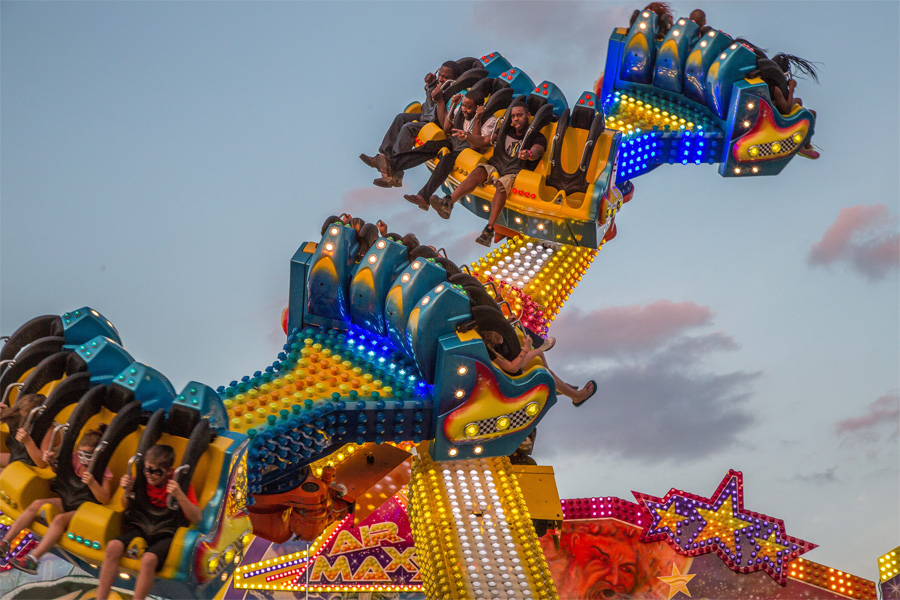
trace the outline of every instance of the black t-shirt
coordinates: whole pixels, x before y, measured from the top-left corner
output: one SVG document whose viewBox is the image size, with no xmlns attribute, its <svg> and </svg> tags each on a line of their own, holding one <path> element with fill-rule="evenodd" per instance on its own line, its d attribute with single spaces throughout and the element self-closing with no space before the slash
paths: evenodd
<svg viewBox="0 0 900 600">
<path fill-rule="evenodd" d="M 544 135 L 538 132 L 533 136 L 528 148 L 522 148 L 521 144 L 523 136 L 518 135 L 514 128 L 510 127 L 503 141 L 502 147 L 496 147 L 493 156 L 487 163 L 496 168 L 500 176 L 515 174 L 524 169 L 533 170 L 538 164 L 540 160 L 526 161 L 517 158 L 518 153 L 523 149 L 527 150 L 536 145 L 540 145 L 546 149 L 547 141 Z"/>
</svg>

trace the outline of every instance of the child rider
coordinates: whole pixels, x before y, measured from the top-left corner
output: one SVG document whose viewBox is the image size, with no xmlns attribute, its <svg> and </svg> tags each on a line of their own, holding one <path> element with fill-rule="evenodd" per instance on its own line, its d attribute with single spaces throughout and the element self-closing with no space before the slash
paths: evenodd
<svg viewBox="0 0 900 600">
<path fill-rule="evenodd" d="M 142 537 L 148 546 L 142 556 L 133 596 L 134 600 L 144 600 L 151 590 L 157 573 L 165 562 L 175 533 L 179 527 L 199 523 L 202 513 L 191 484 L 186 495 L 179 484 L 172 478 L 175 453 L 171 446 L 157 443 L 146 452 L 142 469 L 137 481 L 128 472 L 121 478 L 120 486 L 124 491 L 122 502 L 125 512 L 123 518 L 123 535 L 109 542 L 101 569 L 97 594 L 98 600 L 106 600 L 119 569 L 119 562 L 127 546 L 137 537 Z M 179 507 L 171 510 L 167 505 L 169 495 L 177 501 Z"/>
</svg>

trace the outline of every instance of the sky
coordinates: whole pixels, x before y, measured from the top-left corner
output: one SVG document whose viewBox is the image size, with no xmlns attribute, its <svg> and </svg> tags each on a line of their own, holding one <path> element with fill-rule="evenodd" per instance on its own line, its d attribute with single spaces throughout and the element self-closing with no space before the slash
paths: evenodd
<svg viewBox="0 0 900 600">
<path fill-rule="evenodd" d="M 482 256 L 474 241 L 484 222 L 464 210 L 444 221 L 401 200 L 425 182 L 425 168 L 408 172 L 403 189 L 383 190 L 370 185 L 376 173 L 357 160 L 359 152 L 374 153 L 393 115 L 424 96 L 422 77 L 445 60 L 499 51 L 536 81 L 553 80 L 572 102 L 602 74 L 610 32 L 627 21 L 636 4 L 593 2 L 490 2 L 68 3 L 0 2 L 0 332 L 8 334 L 32 317 L 92 306 L 113 321 L 133 357 L 165 373 L 179 390 L 191 379 L 217 387 L 272 364 L 284 341 L 279 319 L 288 297 L 289 258 L 303 242 L 315 240 L 324 217 L 346 211 L 442 246 L 460 263 Z M 575 384 L 596 378 L 600 392 L 578 410 L 561 400 L 539 427 L 535 458 L 555 468 L 560 497 L 663 495 L 672 487 L 709 497 L 730 468 L 744 471 L 744 508 L 784 519 L 788 534 L 819 544 L 806 558 L 874 580 L 878 557 L 900 544 L 900 325 L 898 132 L 898 2 L 674 2 L 677 16 L 705 8 L 709 24 L 769 50 L 789 52 L 818 62 L 821 82 L 801 81 L 796 94 L 818 113 L 814 142 L 823 154 L 817 162 L 796 157 L 777 178 L 723 179 L 712 165 L 665 166 L 635 180 L 636 194 L 617 217 L 618 236 L 604 248 L 550 330 L 560 341 L 547 358 L 555 371 Z"/>
</svg>

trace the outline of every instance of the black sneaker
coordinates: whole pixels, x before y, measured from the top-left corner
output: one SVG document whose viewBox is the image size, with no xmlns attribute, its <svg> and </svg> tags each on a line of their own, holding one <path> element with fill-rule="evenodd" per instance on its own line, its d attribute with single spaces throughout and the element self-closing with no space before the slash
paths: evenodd
<svg viewBox="0 0 900 600">
<path fill-rule="evenodd" d="M 481 234 L 475 241 L 479 244 L 488 247 L 491 245 L 494 237 L 494 230 L 491 226 L 486 226 L 483 230 Z"/>
<path fill-rule="evenodd" d="M 415 205 L 424 211 L 428 211 L 430 207 L 429 201 L 424 199 L 421 195 L 417 194 L 413 195 L 404 195 L 404 199 Z"/>
<path fill-rule="evenodd" d="M 449 195 L 442 198 L 434 195 L 429 200 L 432 209 L 433 207 L 442 219 L 449 219 L 454 204 Z"/>
</svg>

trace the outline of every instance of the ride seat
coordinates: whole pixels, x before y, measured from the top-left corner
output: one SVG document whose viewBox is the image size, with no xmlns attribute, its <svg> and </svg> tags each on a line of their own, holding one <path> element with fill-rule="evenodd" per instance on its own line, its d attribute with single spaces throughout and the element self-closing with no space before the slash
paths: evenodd
<svg viewBox="0 0 900 600">
<path fill-rule="evenodd" d="M 39 469 L 15 462 L 0 474 L 0 488 L 3 492 L 0 498 L 4 512 L 17 515 L 36 499 L 64 496 L 71 503 L 77 503 L 79 498 L 84 498 L 85 504 L 93 503 L 93 497 L 85 484 L 75 475 L 71 459 L 82 433 L 96 427 L 102 423 L 111 423 L 116 416 L 133 398 L 131 391 L 119 386 L 96 386 L 83 394 L 68 418 L 58 453 L 58 462 L 55 473 L 49 469 Z M 72 393 L 61 395 L 52 394 L 45 403 L 46 410 L 36 425 L 43 426 L 70 400 Z M 101 481 L 109 459 L 93 462 L 91 471 L 97 480 Z M 44 511 L 46 524 L 59 512 L 48 504 Z M 30 528 L 42 536 L 46 530 L 46 525 L 38 521 Z M 88 374 L 82 373 L 69 378 L 74 381 L 79 381 Z M 15 512 L 9 513 L 7 507 L 12 508 Z M 72 386 L 76 392 L 81 386 Z M 32 435 L 37 435 L 33 426 Z M 118 481 L 114 478 L 113 486 Z"/>
<path fill-rule="evenodd" d="M 620 80 L 630 82 L 648 84 L 652 83 L 653 71 L 656 55 L 656 44 L 655 40 L 658 17 L 653 11 L 645 9 L 639 13 L 628 33 L 623 45 L 623 54 L 620 72 Z"/>
<path fill-rule="evenodd" d="M 444 352 L 440 363 L 449 366 L 447 373 L 452 375 L 452 385 L 442 379 L 434 394 L 440 397 L 439 416 L 436 424 L 434 450 L 434 457 L 472 457 L 475 446 L 482 446 L 486 452 L 512 453 L 540 418 L 556 402 L 554 381 L 538 357 L 523 367 L 520 373 L 511 376 L 491 361 L 480 334 L 475 330 L 459 332 L 452 338 L 442 341 Z M 497 326 L 513 328 L 499 312 L 485 305 L 473 308 L 473 318 L 476 312 L 487 314 L 493 311 Z M 467 366 L 467 372 L 460 381 L 457 369 L 458 364 Z M 507 420 L 506 424 L 498 429 L 497 421 L 502 418 Z M 457 393 L 460 387 L 470 393 L 461 397 Z M 492 325 L 482 322 L 481 326 L 496 331 Z M 521 343 L 517 335 L 512 335 L 517 346 Z"/>
<path fill-rule="evenodd" d="M 702 36 L 687 57 L 684 69 L 683 93 L 685 98 L 706 107 L 709 101 L 707 89 L 707 73 L 723 49 L 727 48 L 733 41 L 731 37 L 724 33 L 716 30 L 710 30 L 706 35 Z"/>
<path fill-rule="evenodd" d="M 561 116 L 552 137 L 548 137 L 550 147 L 545 155 L 546 177 L 541 172 L 523 171 L 516 177 L 514 194 L 510 196 L 513 205 L 524 212 L 590 221 L 596 220 L 599 213 L 599 202 L 593 201 L 607 189 L 612 172 L 611 159 L 615 156 L 616 132 L 606 130 L 603 114 L 579 103 Z"/>
<path fill-rule="evenodd" d="M 91 468 L 98 480 L 107 467 L 113 474 L 113 493 L 107 503 L 100 505 L 94 502 L 84 502 L 76 511 L 69 525 L 67 533 L 59 542 L 59 546 L 92 562 L 102 561 L 107 542 L 121 533 L 121 516 L 122 510 L 121 497 L 124 492 L 118 485 L 119 478 L 126 473 L 129 460 L 134 453 L 141 435 L 140 429 L 143 418 L 141 402 L 133 400 L 120 409 L 110 421 L 92 460 Z M 86 429 L 95 428 L 108 415 L 102 411 L 88 422 Z"/>
<path fill-rule="evenodd" d="M 65 338 L 60 336 L 48 336 L 33 342 L 14 355 L 15 363 L 7 367 L 0 376 L 0 395 L 5 396 L 7 402 L 12 405 L 19 392 L 19 387 L 9 387 L 17 383 L 24 382 L 34 368 L 38 366 L 44 359 L 63 350 L 65 343 Z"/>
<path fill-rule="evenodd" d="M 63 350 L 47 357 L 42 360 L 27 377 L 19 394 L 40 393 L 46 396 L 67 376 L 82 372 L 86 372 L 88 368 L 87 364 L 75 351 Z"/>
<path fill-rule="evenodd" d="M 733 43 L 722 51 L 712 63 L 706 76 L 706 87 L 707 105 L 719 119 L 727 119 L 733 91 L 734 83 L 742 80 L 757 67 L 757 58 L 753 51 L 739 43 Z"/>
<path fill-rule="evenodd" d="M 577 106 L 572 109 L 571 117 L 568 109 L 562 114 L 551 143 L 550 171 L 546 179 L 546 185 L 556 190 L 565 192 L 567 201 L 573 207 L 580 206 L 589 184 L 588 173 L 592 163 L 596 166 L 595 152 L 598 141 L 605 128 L 603 114 L 581 106 Z M 572 194 L 582 194 L 581 198 L 574 198 Z"/>
<path fill-rule="evenodd" d="M 468 70 L 463 73 L 446 88 L 443 93 L 443 99 L 446 104 L 454 95 L 470 88 L 488 77 L 488 71 L 483 68 L 476 67 Z"/>
<path fill-rule="evenodd" d="M 669 31 L 657 53 L 654 66 L 653 86 L 681 95 L 683 88 L 685 62 L 692 47 L 698 38 L 699 27 L 694 21 L 684 18 L 679 18 Z"/>
<path fill-rule="evenodd" d="M 43 315 L 30 320 L 13 333 L 0 349 L 0 360 L 9 360 L 15 358 L 23 348 L 42 338 L 66 338 L 62 318 L 56 315 Z"/>
<path fill-rule="evenodd" d="M 477 68 L 483 68 L 484 64 L 478 58 L 472 57 L 462 57 L 464 58 L 457 59 L 456 62 L 460 69 L 464 72 Z"/>
<path fill-rule="evenodd" d="M 25 370 L 19 375 L 20 380 L 24 375 L 24 381 L 21 388 L 11 387 L 7 400 L 9 405 L 13 407 L 19 396 L 32 393 L 40 393 L 46 397 L 69 375 L 86 371 L 88 366 L 75 352 L 63 350 L 47 356 L 32 368 L 27 367 L 44 351 L 38 353 L 30 360 L 24 360 L 20 363 L 20 368 Z M 0 424 L 0 440 L 6 448 L 6 436 L 16 434 L 9 430 L 6 424 Z M 47 429 L 40 429 L 40 437 L 36 439 L 39 445 Z M 35 427 L 33 418 L 28 427 L 30 436 Z M 46 407 L 42 406 L 40 413 L 46 411 Z M 47 346 L 56 346 L 55 341 Z M 17 382 L 10 381 L 10 387 Z"/>
<path fill-rule="evenodd" d="M 134 463 L 134 475 L 138 478 L 143 467 L 143 455 L 149 447 L 157 443 L 170 445 L 175 450 L 175 467 L 186 464 L 189 468 L 185 476 L 191 478 L 199 506 L 203 507 L 213 502 L 223 465 L 224 450 L 232 441 L 223 439 L 222 448 L 210 449 L 209 420 L 194 419 L 198 423 L 184 436 L 167 433 L 169 429 L 184 430 L 175 423 L 179 416 L 170 414 L 167 419 L 164 409 L 160 409 L 142 426 L 136 421 L 129 405 L 115 419 L 103 437 L 126 434 L 111 455 L 109 465 L 116 479 L 128 470 L 132 457 L 142 455 Z M 122 534 L 122 518 L 124 511 L 121 498 L 125 491 L 118 487 L 110 500 L 104 507 L 89 501 L 78 508 L 68 530 L 75 535 L 75 541 L 66 536 L 60 545 L 94 563 L 102 562 L 107 543 Z M 190 527 L 182 527 L 177 531 L 167 559 L 159 574 L 162 578 L 173 579 L 182 569 L 182 549 L 188 541 L 186 535 Z M 135 572 L 140 569 L 140 558 L 132 559 L 123 556 L 120 565 Z M 92 541 L 90 549 L 77 543 L 78 537 Z"/>
</svg>

